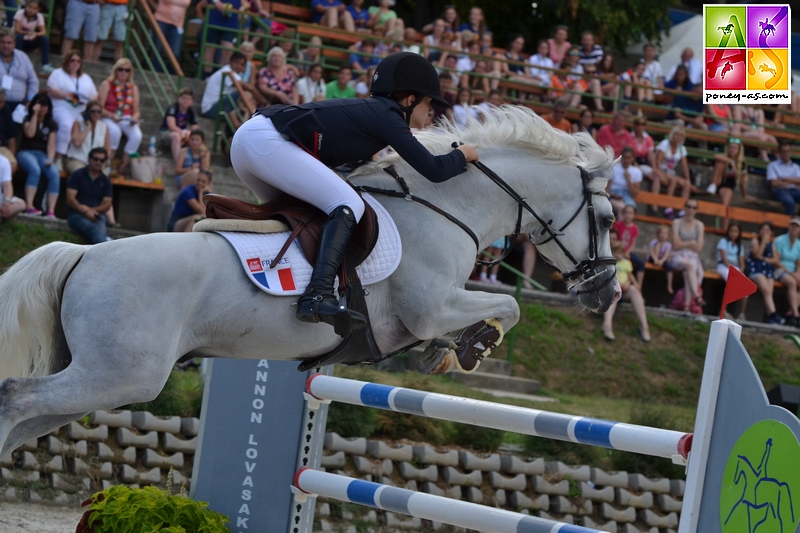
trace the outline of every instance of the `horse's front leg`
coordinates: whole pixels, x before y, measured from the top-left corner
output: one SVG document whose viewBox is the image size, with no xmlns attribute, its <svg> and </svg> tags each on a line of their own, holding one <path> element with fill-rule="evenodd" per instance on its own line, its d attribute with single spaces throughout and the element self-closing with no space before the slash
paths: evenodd
<svg viewBox="0 0 800 533">
<path fill-rule="evenodd" d="M 462 288 L 451 288 L 438 305 L 431 305 L 406 325 L 413 335 L 420 339 L 434 339 L 427 348 L 417 363 L 417 370 L 423 373 L 437 374 L 455 371 L 470 373 L 475 371 L 483 358 L 489 355 L 494 348 L 502 342 L 503 335 L 519 321 L 519 306 L 513 297 L 506 295 L 466 290 Z M 433 338 L 465 327 L 454 342 L 450 342 Z"/>
</svg>

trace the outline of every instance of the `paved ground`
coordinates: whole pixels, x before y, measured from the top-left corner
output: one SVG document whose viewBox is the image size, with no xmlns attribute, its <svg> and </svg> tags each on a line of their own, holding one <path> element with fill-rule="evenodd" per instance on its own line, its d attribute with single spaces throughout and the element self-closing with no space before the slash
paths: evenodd
<svg viewBox="0 0 800 533">
<path fill-rule="evenodd" d="M 47 506 L 28 503 L 0 503 L 0 533 L 73 533 L 83 513 L 80 508 Z"/>
</svg>

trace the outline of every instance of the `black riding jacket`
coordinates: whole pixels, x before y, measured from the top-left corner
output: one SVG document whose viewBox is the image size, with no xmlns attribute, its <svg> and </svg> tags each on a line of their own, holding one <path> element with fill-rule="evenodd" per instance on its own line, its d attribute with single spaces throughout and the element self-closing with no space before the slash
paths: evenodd
<svg viewBox="0 0 800 533">
<path fill-rule="evenodd" d="M 314 156 L 327 166 L 332 168 L 346 164 L 354 164 L 368 159 L 389 145 L 416 170 L 432 182 L 442 182 L 456 175 L 466 171 L 466 159 L 461 151 L 456 150 L 444 155 L 434 156 L 412 135 L 399 105 L 391 99 L 382 97 L 335 99 L 290 106 L 276 105 L 256 112 L 271 119 L 276 130 Z"/>
</svg>

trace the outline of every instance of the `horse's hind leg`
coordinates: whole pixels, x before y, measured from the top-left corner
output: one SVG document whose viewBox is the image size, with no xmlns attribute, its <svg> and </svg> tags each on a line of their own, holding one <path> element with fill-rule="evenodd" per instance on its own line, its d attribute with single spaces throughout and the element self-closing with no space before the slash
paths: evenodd
<svg viewBox="0 0 800 533">
<path fill-rule="evenodd" d="M 80 419 L 88 413 L 79 413 L 81 414 L 58 415 L 41 415 L 17 424 L 13 429 L 0 450 L 0 458 L 4 457 L 24 443 L 30 440 L 51 432 L 73 421 Z"/>
</svg>

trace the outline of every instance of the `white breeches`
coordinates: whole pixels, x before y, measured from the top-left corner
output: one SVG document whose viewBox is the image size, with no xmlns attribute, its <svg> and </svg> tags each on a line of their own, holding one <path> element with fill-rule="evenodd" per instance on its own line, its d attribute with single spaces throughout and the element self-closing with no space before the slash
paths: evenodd
<svg viewBox="0 0 800 533">
<path fill-rule="evenodd" d="M 71 133 L 72 127 L 75 121 L 80 119 L 85 106 L 67 109 L 61 107 L 53 109 L 53 118 L 58 125 L 56 140 L 56 153 L 62 155 L 66 154 L 71 138 Z"/>
<path fill-rule="evenodd" d="M 230 152 L 232 164 L 239 178 L 262 201 L 267 202 L 275 198 L 282 192 L 303 200 L 329 214 L 337 207 L 347 205 L 359 221 L 364 212 L 364 203 L 351 186 L 325 165 L 294 143 L 283 138 L 273 125 L 271 119 L 256 115 L 241 126 L 234 135 Z"/>
<path fill-rule="evenodd" d="M 107 118 L 102 118 L 108 128 L 111 147 L 112 151 L 116 151 L 120 142 L 122 134 L 125 134 L 127 141 L 124 148 L 124 153 L 130 154 L 138 150 L 142 141 L 142 133 L 138 124 L 132 125 L 129 121 L 117 122 Z"/>
</svg>

